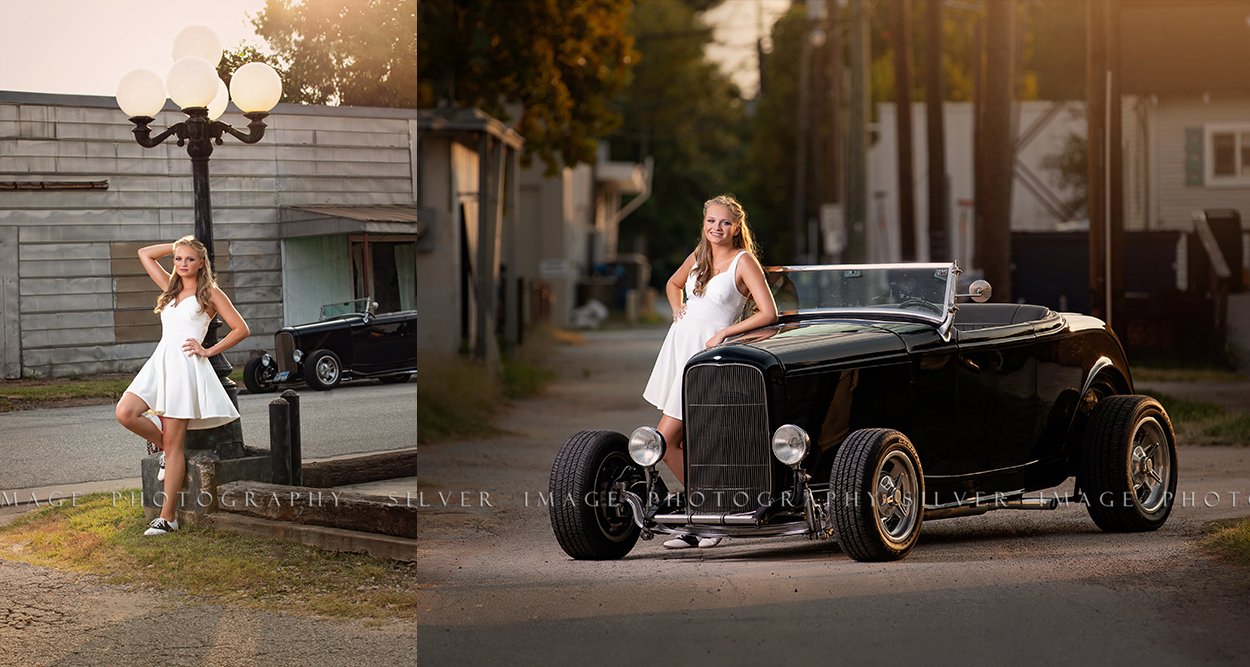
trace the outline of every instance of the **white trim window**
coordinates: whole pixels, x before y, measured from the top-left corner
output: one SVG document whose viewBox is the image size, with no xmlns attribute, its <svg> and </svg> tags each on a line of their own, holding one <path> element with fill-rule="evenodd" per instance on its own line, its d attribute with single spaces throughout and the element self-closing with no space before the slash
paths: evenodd
<svg viewBox="0 0 1250 667">
<path fill-rule="evenodd" d="M 1209 186 L 1250 186 L 1250 124 L 1205 125 L 1205 184 Z"/>
</svg>

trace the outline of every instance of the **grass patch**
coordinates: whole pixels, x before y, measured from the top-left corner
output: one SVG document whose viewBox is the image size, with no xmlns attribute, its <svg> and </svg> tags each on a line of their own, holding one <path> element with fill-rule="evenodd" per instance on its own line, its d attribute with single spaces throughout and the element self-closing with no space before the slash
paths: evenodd
<svg viewBox="0 0 1250 667">
<path fill-rule="evenodd" d="M 59 378 L 29 378 L 18 380 L 0 381 L 0 412 L 6 412 L 40 408 L 111 403 L 119 399 L 134 377 L 133 373 L 118 374 L 104 374 L 92 376 L 71 376 Z M 241 367 L 235 367 L 230 376 L 242 387 L 243 372 Z"/>
<path fill-rule="evenodd" d="M 1181 442 L 1188 445 L 1204 445 L 1245 446 L 1250 445 L 1250 413 L 1229 409 L 1207 402 L 1178 398 L 1164 394 L 1152 393 L 1168 413 Z"/>
<path fill-rule="evenodd" d="M 555 371 L 543 363 L 552 346 L 559 344 L 579 344 L 583 342 L 580 335 L 540 328 L 528 333 L 525 345 L 514 355 L 505 357 L 497 374 L 481 363 L 465 358 L 461 358 L 423 363 L 418 387 L 418 443 L 423 444 L 449 439 L 492 435 L 500 432 L 492 423 L 507 400 L 521 400 L 540 393 L 556 376 Z"/>
<path fill-rule="evenodd" d="M 469 437 L 487 435 L 499 432 L 491 423 L 500 407 L 503 396 L 502 381 L 481 364 L 468 361 L 443 361 L 422 365 L 418 385 L 418 442 L 422 444 L 455 437 Z"/>
<path fill-rule="evenodd" d="M 554 378 L 556 374 L 552 369 L 520 359 L 504 361 L 502 371 L 503 392 L 508 399 L 522 399 L 540 393 L 544 386 Z"/>
<path fill-rule="evenodd" d="M 50 507 L 24 515 L 0 530 L 0 558 L 102 576 L 107 582 L 161 589 L 176 589 L 231 605 L 340 618 L 375 619 L 416 619 L 417 565 L 350 554 L 328 552 L 302 545 L 237 535 L 204 527 L 190 527 L 158 539 L 141 536 L 145 521 L 142 507 L 129 501 L 139 493 L 137 489 L 116 500 L 109 494 L 96 494 L 80 498 L 78 504 Z"/>
<path fill-rule="evenodd" d="M 1209 534 L 1202 542 L 1203 548 L 1240 565 L 1250 567 L 1250 519 L 1238 519 L 1234 520 L 1217 522 L 1213 525 Z"/>
<path fill-rule="evenodd" d="M 1133 378 L 1135 382 L 1145 383 L 1154 382 L 1244 382 L 1250 380 L 1247 376 L 1238 373 L 1225 367 L 1217 366 L 1200 366 L 1159 363 L 1137 364 L 1133 366 Z"/>
<path fill-rule="evenodd" d="M 134 378 L 131 374 L 109 374 L 100 376 L 45 379 L 29 379 L 0 381 L 0 412 L 70 405 L 99 404 L 117 400 Z"/>
</svg>

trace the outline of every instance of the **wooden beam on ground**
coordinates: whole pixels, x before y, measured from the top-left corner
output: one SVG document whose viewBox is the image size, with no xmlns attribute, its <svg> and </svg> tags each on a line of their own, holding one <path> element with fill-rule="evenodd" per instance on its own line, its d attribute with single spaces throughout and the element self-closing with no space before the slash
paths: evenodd
<svg viewBox="0 0 1250 667">
<path fill-rule="evenodd" d="M 218 487 L 218 503 L 220 511 L 272 520 L 412 538 L 417 538 L 417 499 L 402 497 L 385 497 L 325 489 L 280 485 L 251 481 L 237 481 Z"/>
<path fill-rule="evenodd" d="M 323 461 L 304 463 L 302 467 L 302 482 L 305 487 L 322 488 L 360 484 L 377 481 L 417 476 L 418 454 L 417 449 L 405 449 L 375 454 Z"/>
</svg>

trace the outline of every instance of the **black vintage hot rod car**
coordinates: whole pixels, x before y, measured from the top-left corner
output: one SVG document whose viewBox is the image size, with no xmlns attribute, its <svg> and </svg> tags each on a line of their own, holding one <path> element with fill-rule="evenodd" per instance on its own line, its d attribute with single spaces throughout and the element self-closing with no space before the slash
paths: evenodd
<svg viewBox="0 0 1250 667">
<path fill-rule="evenodd" d="M 956 294 L 958 267 L 953 264 L 779 267 L 766 271 L 781 313 L 778 322 L 695 355 L 686 365 L 683 382 L 685 491 L 670 495 L 655 469 L 667 446 L 657 429 L 644 425 L 630 436 L 608 431 L 577 432 L 558 452 L 550 476 L 552 526 L 559 545 L 575 559 L 618 559 L 655 533 L 753 537 L 800 535 L 833 540 L 856 561 L 902 559 L 916 543 L 923 520 L 979 514 L 996 509 L 1052 509 L 1065 502 L 1082 502 L 1097 525 L 1107 531 L 1146 531 L 1160 527 L 1170 514 L 1177 478 L 1175 439 L 1169 417 L 1154 398 L 1133 394 L 1132 377 L 1120 343 L 1102 320 L 1032 305 L 989 303 L 990 285 L 974 281 L 967 294 Z M 1076 490 L 1070 495 L 1039 494 L 1075 476 Z"/>
<path fill-rule="evenodd" d="M 385 383 L 407 382 L 416 372 L 416 343 L 417 313 L 413 311 L 375 314 L 377 303 L 368 298 L 323 305 L 318 322 L 285 327 L 274 334 L 275 354 L 266 353 L 249 360 L 244 369 L 244 382 L 250 394 L 272 391 L 284 384 L 304 381 L 314 390 L 330 390 L 344 380 L 375 377 Z"/>
</svg>

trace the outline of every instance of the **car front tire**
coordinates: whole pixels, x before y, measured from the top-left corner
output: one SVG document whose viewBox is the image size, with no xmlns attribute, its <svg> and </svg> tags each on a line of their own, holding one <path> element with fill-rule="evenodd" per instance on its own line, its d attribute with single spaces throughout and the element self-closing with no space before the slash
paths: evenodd
<svg viewBox="0 0 1250 667">
<path fill-rule="evenodd" d="M 1139 532 L 1155 530 L 1167 520 L 1173 504 L 1178 475 L 1175 436 L 1169 417 L 1158 401 L 1148 396 L 1136 395 L 1118 395 L 1105 398 L 1096 405 L 1087 424 L 1082 444 L 1079 481 L 1090 516 L 1101 529 L 1108 532 Z"/>
<path fill-rule="evenodd" d="M 340 359 L 334 352 L 324 349 L 318 349 L 309 354 L 302 362 L 303 376 L 310 388 L 319 391 L 324 391 L 332 389 L 339 384 L 342 378 L 342 367 Z"/>
<path fill-rule="evenodd" d="M 276 390 L 276 385 L 273 381 L 276 372 L 262 364 L 261 358 L 257 357 L 249 360 L 245 365 L 243 376 L 244 383 L 249 393 L 254 394 L 266 393 Z"/>
<path fill-rule="evenodd" d="M 900 560 L 917 544 L 923 517 L 924 479 L 919 458 L 910 440 L 899 431 L 888 429 L 861 429 L 850 434 L 836 453 L 832 469 L 828 505 L 828 511 L 839 546 L 848 556 L 858 561 L 874 562 Z"/>
<path fill-rule="evenodd" d="M 572 436 L 559 451 L 553 464 L 549 484 L 551 499 L 550 517 L 553 531 L 561 548 L 572 558 L 580 560 L 610 560 L 622 558 L 632 550 L 640 534 L 629 506 L 619 501 L 619 482 L 624 482 L 626 488 L 642 476 L 628 454 L 626 436 L 610 431 L 581 431 Z"/>
</svg>

